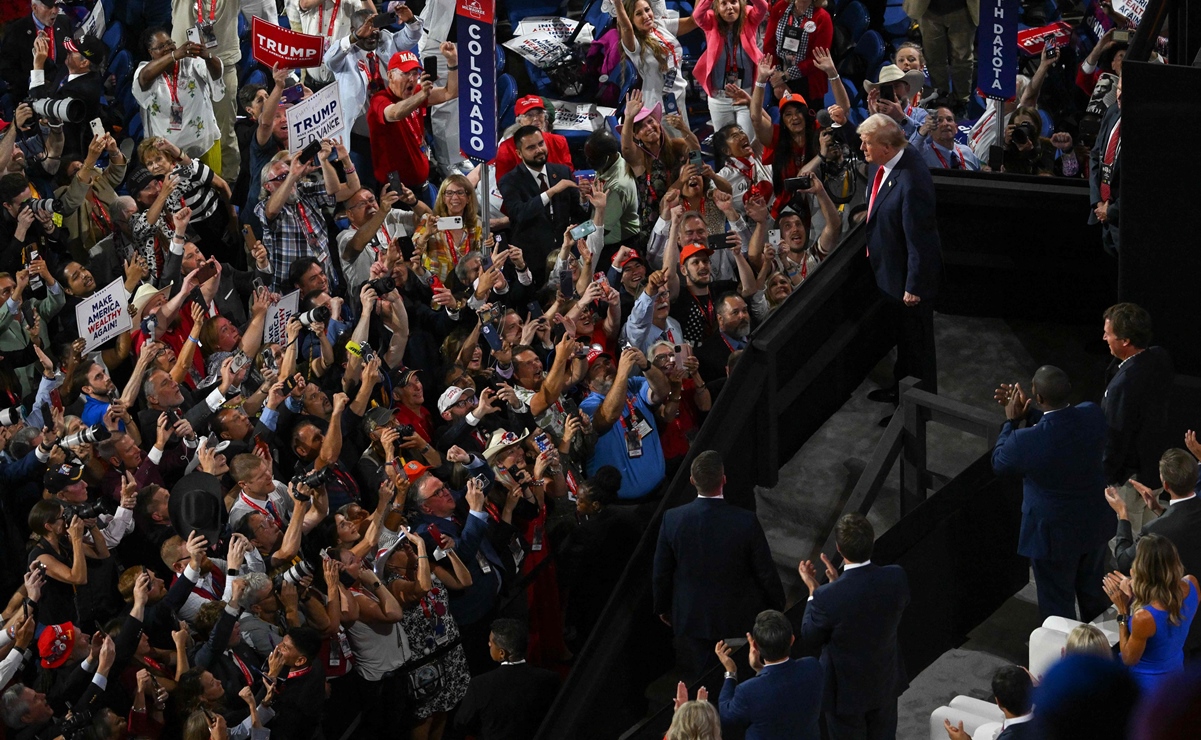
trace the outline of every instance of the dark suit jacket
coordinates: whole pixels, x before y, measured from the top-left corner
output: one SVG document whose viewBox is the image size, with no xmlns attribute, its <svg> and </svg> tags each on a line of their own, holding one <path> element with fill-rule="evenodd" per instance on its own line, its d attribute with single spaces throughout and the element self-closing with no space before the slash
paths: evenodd
<svg viewBox="0 0 1201 740">
<path fill-rule="evenodd" d="M 866 222 L 869 258 L 880 290 L 900 302 L 906 292 L 919 296 L 924 301 L 930 301 L 936 297 L 942 272 L 941 245 L 935 214 L 935 199 L 933 183 L 928 167 L 912 147 L 906 147 L 898 163 L 881 184 L 874 207 Z M 870 182 L 874 182 L 875 170 L 872 171 Z"/>
<path fill-rule="evenodd" d="M 723 341 L 723 335 L 719 332 L 707 338 L 700 345 L 694 349 L 694 353 L 698 359 L 701 376 L 707 383 L 712 379 L 716 379 L 725 376 L 727 363 L 732 352 L 732 347 L 737 345 L 733 342 Z"/>
<path fill-rule="evenodd" d="M 1090 154 L 1089 182 L 1090 186 L 1090 206 L 1099 203 L 1101 199 L 1100 191 L 1102 160 L 1112 132 L 1120 117 L 1121 113 L 1119 106 L 1115 104 L 1108 109 L 1102 118 L 1098 136 Z M 1104 243 L 1116 251 L 1120 245 L 1119 236 L 1121 154 L 1119 149 L 1113 163 L 1110 185 L 1111 196 L 1107 214 L 1107 222 L 1103 226 L 1103 235 Z M 1088 220 L 1089 225 L 1098 223 L 1095 213 L 1090 209 Z"/>
<path fill-rule="evenodd" d="M 0 48 L 3 52 L 0 56 L 0 77 L 7 82 L 14 101 L 19 102 L 26 98 L 29 90 L 29 78 L 33 65 L 33 47 L 37 29 L 31 13 L 11 22 L 8 26 Z M 54 80 L 65 65 L 67 53 L 63 43 L 72 34 L 72 22 L 69 15 L 61 14 L 56 17 L 54 24 L 54 35 L 55 51 L 51 58 L 47 59 L 44 66 L 45 80 Z"/>
<path fill-rule="evenodd" d="M 64 122 L 63 128 L 65 141 L 62 157 L 83 156 L 87 151 L 92 138 L 90 122 L 102 116 L 101 99 L 104 92 L 103 79 L 100 72 L 94 70 L 68 81 L 65 64 L 59 71 L 58 80 L 46 75 L 46 83 L 30 92 L 31 97 L 38 98 L 49 97 L 58 100 L 73 98 L 84 102 L 84 116 L 80 122 Z"/>
<path fill-rule="evenodd" d="M 824 672 L 818 660 L 807 657 L 765 667 L 756 677 L 741 683 L 731 678 L 725 679 L 719 701 L 721 721 L 749 727 L 745 735 L 747 740 L 820 740 L 819 718 L 823 688 Z"/>
<path fill-rule="evenodd" d="M 267 286 L 272 285 L 274 278 L 270 273 L 261 272 L 257 270 L 247 271 L 238 270 L 228 263 L 221 263 L 222 270 L 217 292 L 214 298 L 219 313 L 240 328 L 244 329 L 249 321 L 248 305 L 253 292 L 253 279 L 258 278 Z M 168 252 L 164 265 L 161 284 L 174 281 L 170 295 L 176 295 L 182 286 L 182 276 L 181 271 L 182 255 Z"/>
<path fill-rule="evenodd" d="M 658 539 L 653 568 L 654 610 L 656 614 L 669 614 L 676 635 L 716 640 L 745 634 L 751 627 L 757 614 L 764 609 L 782 609 L 784 604 L 783 589 L 763 531 L 754 513 L 730 504 L 723 499 L 699 498 L 664 514 Z"/>
<path fill-rule="evenodd" d="M 1106 483 L 1120 485 L 1136 474 L 1139 481 L 1154 488 L 1159 481 L 1158 464 L 1163 450 L 1173 445 L 1173 439 L 1163 439 L 1167 410 L 1168 395 L 1174 379 L 1173 363 L 1167 349 L 1153 346 L 1119 364 L 1115 360 L 1107 373 L 1110 377 L 1102 403 L 1109 429 L 1104 458 Z"/>
<path fill-rule="evenodd" d="M 586 217 L 586 210 L 580 206 L 578 191 L 569 188 L 551 198 L 551 210 L 542 204 L 540 186 L 526 166 L 520 164 L 499 180 L 498 186 L 504 202 L 504 211 L 509 217 L 513 245 L 520 247 L 537 284 L 545 283 L 547 255 L 562 243 L 563 235 L 570 224 L 579 223 Z M 545 168 L 549 188 L 561 180 L 571 179 L 572 173 L 568 167 L 548 162 Z"/>
<path fill-rule="evenodd" d="M 903 612 L 911 598 L 904 569 L 897 565 L 881 566 L 869 563 L 846 571 L 836 580 L 819 587 L 807 605 L 802 624 L 802 639 L 808 647 L 822 646 L 821 662 L 825 670 L 824 709 L 838 714 L 860 715 L 895 701 L 907 686 L 905 670 L 897 639 L 897 629 Z"/>
<path fill-rule="evenodd" d="M 1023 514 L 1018 545 L 1019 554 L 1031 558 L 1061 558 L 1083 554 L 1105 545 L 1114 531 L 1116 517 L 1104 498 L 1105 477 L 1101 463 L 1108 429 L 1102 410 L 1093 403 L 1088 402 L 1040 415 L 1031 414 L 1032 427 L 1015 431 L 1013 424 L 1005 422 L 992 454 L 993 469 L 998 474 L 1020 474 L 1024 476 Z"/>
<path fill-rule="evenodd" d="M 1034 722 L 1029 721 L 1007 726 L 997 737 L 996 740 L 1037 740 L 1039 737 L 1039 732 Z"/>
<path fill-rule="evenodd" d="M 524 663 L 502 665 L 494 670 L 473 678 L 456 713 L 455 725 L 475 733 L 478 740 L 527 740 L 534 737 L 558 690 L 560 680 L 553 672 Z"/>
</svg>

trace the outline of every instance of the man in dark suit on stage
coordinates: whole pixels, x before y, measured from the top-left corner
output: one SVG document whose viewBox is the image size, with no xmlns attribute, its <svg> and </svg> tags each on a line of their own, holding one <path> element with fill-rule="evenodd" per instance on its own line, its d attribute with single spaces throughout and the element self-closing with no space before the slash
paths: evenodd
<svg viewBox="0 0 1201 740">
<path fill-rule="evenodd" d="M 725 670 L 725 678 L 719 701 L 721 722 L 748 727 L 745 736 L 748 740 L 821 740 L 819 721 L 824 675 L 820 662 L 811 657 L 790 659 L 790 651 L 795 638 L 790 620 L 781 611 L 765 610 L 757 616 L 752 631 L 747 636 L 750 649 L 749 662 L 756 675 L 753 679 L 739 684 L 731 648 L 723 642 L 718 643 L 716 652 Z"/>
<path fill-rule="evenodd" d="M 1079 601 L 1080 621 L 1089 621 L 1110 605 L 1101 587 L 1107 560 L 1107 543 L 1115 528 L 1115 517 L 1105 502 L 1103 460 L 1108 428 L 1101 408 L 1090 402 L 1070 406 L 1071 382 L 1058 367 L 1044 366 L 1037 370 L 1030 387 L 1036 409 L 1019 385 L 1002 385 L 997 392 L 997 401 L 1005 405 L 1006 419 L 991 455 L 995 473 L 1024 475 L 1024 493 L 1018 553 L 1031 559 L 1041 617 L 1058 616 L 1077 620 L 1076 605 Z M 1023 420 L 1029 420 L 1031 427 L 1019 430 Z"/>
<path fill-rule="evenodd" d="M 1116 258 L 1120 247 L 1119 228 L 1120 197 L 1121 107 L 1122 81 L 1120 75 L 1116 85 L 1116 102 L 1102 116 L 1099 133 L 1090 154 L 1089 171 L 1091 213 L 1088 220 L 1089 225 L 1100 223 L 1102 227 L 1102 247 Z"/>
<path fill-rule="evenodd" d="M 36 99 L 52 98 L 57 101 L 74 100 L 82 103 L 82 116 L 76 121 L 63 121 L 65 143 L 62 158 L 82 157 L 93 138 L 90 121 L 101 116 L 101 99 L 104 93 L 103 80 L 101 74 L 107 47 L 100 39 L 90 36 L 83 36 L 79 39 L 68 38 L 64 43 L 66 54 L 64 64 L 59 65 L 55 76 L 51 77 L 47 70 L 49 41 L 40 37 L 35 43 L 33 70 L 30 75 L 30 97 Z"/>
<path fill-rule="evenodd" d="M 14 101 L 25 100 L 30 88 L 30 74 L 33 67 L 35 39 L 42 33 L 48 41 L 48 56 L 44 68 L 47 79 L 55 79 L 68 54 L 63 43 L 71 37 L 72 23 L 70 16 L 60 13 L 55 0 L 31 0 L 32 11 L 30 15 L 14 20 L 8 25 L 0 49 L 4 50 L 0 57 L 0 78 L 7 82 Z"/>
<path fill-rule="evenodd" d="M 713 646 L 718 640 L 748 632 L 761 610 L 784 608 L 784 592 L 764 533 L 754 513 L 727 503 L 722 494 L 725 479 L 722 458 L 716 451 L 703 451 L 693 460 L 690 478 L 699 495 L 694 501 L 664 513 L 653 565 L 653 589 L 654 609 L 664 623 L 670 625 L 698 674 L 717 661 Z"/>
<path fill-rule="evenodd" d="M 895 738 L 897 723 L 897 699 L 908 685 L 897 638 L 898 625 L 911 597 L 904 569 L 897 565 L 881 566 L 870 562 L 874 546 L 874 530 L 866 518 L 856 512 L 841 516 L 835 528 L 836 549 L 845 561 L 842 575 L 823 554 L 828 583 L 818 586 L 816 567 L 809 561 L 802 561 L 797 569 L 810 594 L 802 622 L 802 640 L 808 648 L 822 647 L 821 662 L 825 670 L 823 706 L 827 737 L 831 740 L 882 740 Z"/>
<path fill-rule="evenodd" d="M 1176 546 L 1186 574 L 1201 573 L 1201 499 L 1195 492 L 1201 488 L 1201 482 L 1198 478 L 1198 464 L 1194 455 L 1201 452 L 1193 434 L 1186 438 L 1194 454 L 1178 448 L 1165 451 L 1159 462 L 1159 475 L 1165 492 L 1169 497 L 1166 508 L 1147 485 L 1137 484 L 1136 488 L 1147 505 L 1158 517 L 1147 522 L 1138 533 L 1139 538 L 1149 534 L 1163 535 Z M 1117 488 L 1106 488 L 1106 498 L 1118 517 L 1114 551 L 1118 569 L 1128 574 L 1135 555 L 1137 543 L 1124 499 Z M 1195 654 L 1201 647 L 1201 628 L 1197 627 L 1198 620 L 1194 620 L 1185 646 L 1186 654 Z"/>
<path fill-rule="evenodd" d="M 542 132 L 536 126 L 523 126 L 516 131 L 513 138 L 522 163 L 500 178 L 498 185 L 510 223 L 513 245 L 521 248 L 537 285 L 545 281 L 546 257 L 553 250 L 558 248 L 569 225 L 582 222 L 587 214 L 581 205 L 577 186 L 568 167 L 548 162 L 548 151 Z"/>
<path fill-rule="evenodd" d="M 894 386 L 872 392 L 869 399 L 896 402 L 897 382 L 909 375 L 922 379 L 925 391 L 937 392 L 936 355 L 933 328 L 933 306 L 942 272 L 941 245 L 935 215 L 935 194 L 930 172 L 920 153 L 908 148 L 904 132 L 896 122 L 881 114 L 873 114 L 858 129 L 866 160 L 875 168 L 869 193 L 869 205 L 866 219 L 868 255 L 878 286 L 895 308 L 897 319 L 897 359 L 894 369 Z"/>
<path fill-rule="evenodd" d="M 1102 403 L 1109 429 L 1104 458 L 1104 465 L 1107 485 L 1118 487 L 1130 516 L 1131 527 L 1137 531 L 1150 516 L 1131 480 L 1154 486 L 1159 477 L 1158 463 L 1161 452 L 1173 443 L 1171 436 L 1165 437 L 1168 398 L 1175 376 L 1172 360 L 1166 349 L 1152 345 L 1152 319 L 1146 310 L 1133 303 L 1119 303 L 1105 310 L 1103 336 L 1114 358 L 1107 371 L 1108 383 Z"/>
<path fill-rule="evenodd" d="M 1032 703 L 1033 683 L 1029 672 L 1020 666 L 1014 665 L 1006 665 L 998 669 L 993 675 L 991 686 L 995 702 L 1005 716 L 1002 732 L 998 735 L 995 740 L 1033 740 L 1039 737 L 1039 731 L 1033 723 Z M 955 727 L 951 725 L 949 720 L 944 720 L 944 725 L 950 740 L 971 740 L 971 735 L 964 731 L 962 721 Z"/>
</svg>

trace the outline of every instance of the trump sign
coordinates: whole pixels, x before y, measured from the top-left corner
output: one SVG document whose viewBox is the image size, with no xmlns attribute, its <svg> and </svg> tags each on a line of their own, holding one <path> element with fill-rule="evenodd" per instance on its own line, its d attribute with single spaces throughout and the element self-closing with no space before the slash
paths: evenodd
<svg viewBox="0 0 1201 740">
<path fill-rule="evenodd" d="M 457 41 L 459 61 L 459 135 L 461 151 L 464 156 L 476 162 L 488 162 L 495 158 L 497 145 L 496 61 L 494 23 L 494 0 L 458 0 L 457 6 L 458 26 Z"/>
<path fill-rule="evenodd" d="M 277 64 L 282 68 L 303 68 L 320 66 L 325 42 L 322 37 L 295 32 L 264 21 L 257 17 L 252 17 L 252 39 L 251 48 L 253 59 L 269 68 Z"/>
</svg>

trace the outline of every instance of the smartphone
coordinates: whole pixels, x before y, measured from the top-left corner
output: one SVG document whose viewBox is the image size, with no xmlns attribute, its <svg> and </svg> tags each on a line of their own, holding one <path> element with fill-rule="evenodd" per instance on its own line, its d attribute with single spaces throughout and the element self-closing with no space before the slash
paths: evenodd
<svg viewBox="0 0 1201 740">
<path fill-rule="evenodd" d="M 703 169 L 704 165 L 701 151 L 693 150 L 689 152 L 689 164 L 691 164 L 697 169 L 698 175 Z"/>
<path fill-rule="evenodd" d="M 802 175 L 792 178 L 786 178 L 783 183 L 785 191 L 791 191 L 806 190 L 812 186 L 812 175 Z"/>
<path fill-rule="evenodd" d="M 893 84 L 891 83 L 885 83 L 879 85 L 877 89 L 879 93 L 879 99 L 896 101 L 896 96 Z"/>
<path fill-rule="evenodd" d="M 430 76 L 432 79 L 436 79 L 438 75 L 438 55 L 430 55 L 425 57 L 424 57 L 422 65 L 423 73 Z"/>
<path fill-rule="evenodd" d="M 720 234 L 710 235 L 708 238 L 708 248 L 712 250 L 732 249 L 735 245 L 727 241 L 728 234 L 722 233 Z"/>
<path fill-rule="evenodd" d="M 782 242 L 781 229 L 770 229 L 767 235 L 768 244 L 773 247 L 778 247 Z"/>
<path fill-rule="evenodd" d="M 106 133 L 100 118 L 95 118 L 91 120 L 90 124 L 93 137 L 97 137 L 102 136 Z"/>
<path fill-rule="evenodd" d="M 1046 55 L 1048 59 L 1056 59 L 1059 55 L 1059 50 L 1058 46 L 1048 43 L 1046 46 Z"/>
<path fill-rule="evenodd" d="M 1115 30 L 1112 37 L 1112 41 L 1119 43 L 1129 43 L 1131 39 L 1131 32 L 1128 30 Z"/>
<path fill-rule="evenodd" d="M 448 216 L 446 217 L 441 217 L 437 219 L 437 228 L 442 231 L 462 229 L 463 225 L 463 218 L 460 216 Z"/>
<path fill-rule="evenodd" d="M 573 239 L 583 239 L 596 232 L 597 228 L 594 222 L 590 221 L 587 221 L 571 229 L 570 233 Z"/>
<path fill-rule="evenodd" d="M 674 346 L 676 364 L 676 368 L 679 369 L 683 368 L 687 359 L 693 355 L 692 346 L 686 342 L 679 345 Z"/>
<path fill-rule="evenodd" d="M 542 317 L 544 313 L 542 306 L 538 301 L 531 301 L 527 306 L 527 311 L 529 316 L 529 320 L 532 321 Z"/>
<path fill-rule="evenodd" d="M 492 323 L 481 323 L 480 332 L 484 337 L 494 353 L 503 350 L 503 341 L 496 328 Z"/>
<path fill-rule="evenodd" d="M 261 279 L 256 277 L 252 281 L 252 287 L 255 293 L 264 287 L 264 285 Z"/>
<path fill-rule="evenodd" d="M 549 436 L 544 432 L 535 437 L 534 441 L 539 452 L 544 452 L 552 448 L 551 442 Z"/>
<path fill-rule="evenodd" d="M 278 370 L 274 353 L 270 348 L 264 348 L 261 353 L 263 370 Z"/>
<path fill-rule="evenodd" d="M 296 84 L 285 89 L 281 96 L 281 103 L 290 104 L 294 104 L 300 102 L 303 96 L 303 84 Z"/>
<path fill-rule="evenodd" d="M 733 650 L 737 650 L 747 645 L 749 640 L 745 637 L 728 638 L 724 640 L 725 645 Z"/>
<path fill-rule="evenodd" d="M 440 546 L 442 537 L 442 533 L 436 524 L 428 524 L 427 530 L 433 539 L 435 545 Z"/>
<path fill-rule="evenodd" d="M 590 181 L 596 178 L 596 170 L 578 170 L 573 173 L 573 177 L 577 183 L 584 181 Z"/>
<path fill-rule="evenodd" d="M 318 139 L 313 139 L 300 151 L 299 156 L 300 161 L 305 162 L 314 160 L 320 151 L 321 147 L 321 141 Z"/>
<path fill-rule="evenodd" d="M 289 394 L 295 389 L 297 385 L 297 381 L 295 376 L 287 377 L 283 382 L 283 391 L 285 395 Z"/>
<path fill-rule="evenodd" d="M 570 269 L 562 269 L 559 274 L 559 290 L 562 296 L 568 300 L 574 300 L 577 296 L 573 277 Z"/>
<path fill-rule="evenodd" d="M 245 367 L 250 363 L 250 359 L 242 350 L 238 350 L 232 354 L 232 360 L 230 368 L 231 373 L 236 373 Z"/>
<path fill-rule="evenodd" d="M 198 27 L 193 26 L 186 29 L 186 38 L 189 43 L 194 43 L 199 45 L 203 43 L 201 33 Z"/>
<path fill-rule="evenodd" d="M 22 301 L 20 307 L 20 311 L 27 327 L 31 327 L 35 324 L 36 318 L 34 314 L 34 306 L 32 301 Z"/>
<path fill-rule="evenodd" d="M 412 259 L 414 252 L 414 244 L 411 236 L 403 236 L 398 238 L 396 240 L 402 254 L 403 259 L 407 262 Z"/>
<path fill-rule="evenodd" d="M 196 280 L 197 285 L 202 284 L 216 275 L 217 271 L 216 263 L 210 260 L 205 262 L 199 269 L 195 280 Z"/>
<path fill-rule="evenodd" d="M 397 14 L 394 12 L 377 13 L 372 19 L 372 25 L 376 28 L 383 28 L 394 24 L 398 21 Z"/>
<path fill-rule="evenodd" d="M 391 171 L 388 175 L 388 183 L 392 192 L 398 194 L 404 193 L 404 186 L 400 179 L 400 174 L 396 171 Z"/>
<path fill-rule="evenodd" d="M 444 289 L 445 287 L 439 278 L 435 275 L 431 277 L 430 287 L 435 290 Z"/>
</svg>

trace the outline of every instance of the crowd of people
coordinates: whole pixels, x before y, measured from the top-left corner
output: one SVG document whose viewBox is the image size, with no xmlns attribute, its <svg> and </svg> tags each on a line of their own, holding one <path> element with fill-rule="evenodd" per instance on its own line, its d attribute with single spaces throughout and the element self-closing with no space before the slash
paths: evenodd
<svg viewBox="0 0 1201 740">
<path fill-rule="evenodd" d="M 95 1 L 16 0 L 0 14 L 0 481 L 0 587 L 6 597 L 0 641 L 0 698 L 6 732 L 17 738 L 531 738 L 611 592 L 654 507 L 757 327 L 837 249 L 843 232 L 866 219 L 877 281 L 901 314 L 899 374 L 934 379 L 932 317 L 940 267 L 928 168 L 985 169 L 995 130 L 984 117 L 964 136 L 958 128 L 969 104 L 962 39 L 969 1 L 912 9 L 931 45 L 904 42 L 852 100 L 831 50 L 835 24 L 824 0 L 704 0 L 682 17 L 657 0 L 611 2 L 611 27 L 639 79 L 621 102 L 618 128 L 600 127 L 580 147 L 554 131 L 554 106 L 523 89 L 493 163 L 473 164 L 459 153 L 460 50 L 455 46 L 454 3 L 353 0 L 160 0 L 102 5 L 122 32 L 92 35 Z M 688 606 L 710 595 L 672 586 L 688 564 L 670 541 L 721 494 L 721 461 L 706 453 L 691 470 L 701 510 L 671 512 L 656 557 L 656 613 L 690 644 L 696 663 L 729 662 L 730 647 L 712 641 L 747 632 L 763 671 L 787 659 L 793 636 L 782 621 L 783 593 L 755 517 L 728 506 L 714 535 L 745 547 L 757 575 L 727 620 Z M 887 724 L 893 684 L 839 678 L 839 621 L 857 589 L 891 594 L 877 617 L 894 630 L 909 595 L 902 570 L 871 567 L 822 588 L 806 562 L 799 573 L 813 594 L 802 637 L 829 643 L 830 663 L 777 672 L 840 695 L 829 719 L 840 738 Z M 1004 154 L 994 170 L 1095 179 L 1095 219 L 1116 224 L 1118 119 L 1107 112 L 1092 154 L 1066 129 L 1042 139 L 1041 90 L 1056 60 L 1044 53 L 1006 113 Z M 239 15 L 325 38 L 323 58 L 306 69 L 267 68 L 247 58 Z M 287 111 L 333 85 L 347 123 L 340 135 L 296 146 Z M 1107 35 L 1074 79 L 1085 96 L 1120 69 L 1123 50 Z M 848 564 L 869 565 L 873 532 L 862 518 L 839 523 L 840 551 Z M 729 683 L 719 702 L 726 721 L 752 722 L 746 690 Z M 114 294 L 129 328 L 107 335 L 90 312 Z M 816 708 L 795 704 L 804 733 L 788 721 L 775 737 L 815 736 Z M 1131 640 L 1146 646 L 1161 619 L 1141 610 L 1131 620 Z M 900 670 L 895 640 L 870 661 L 886 673 Z M 686 64 L 681 36 L 703 33 L 704 54 Z M 1147 536 L 1135 551 L 1127 526 L 1122 554 L 1138 574 Z M 902 232 L 912 227 L 924 243 L 907 267 Z M 1161 604 L 1171 625 L 1197 597 Z M 1146 606 L 1148 589 L 1135 575 L 1134 603 Z"/>
</svg>

